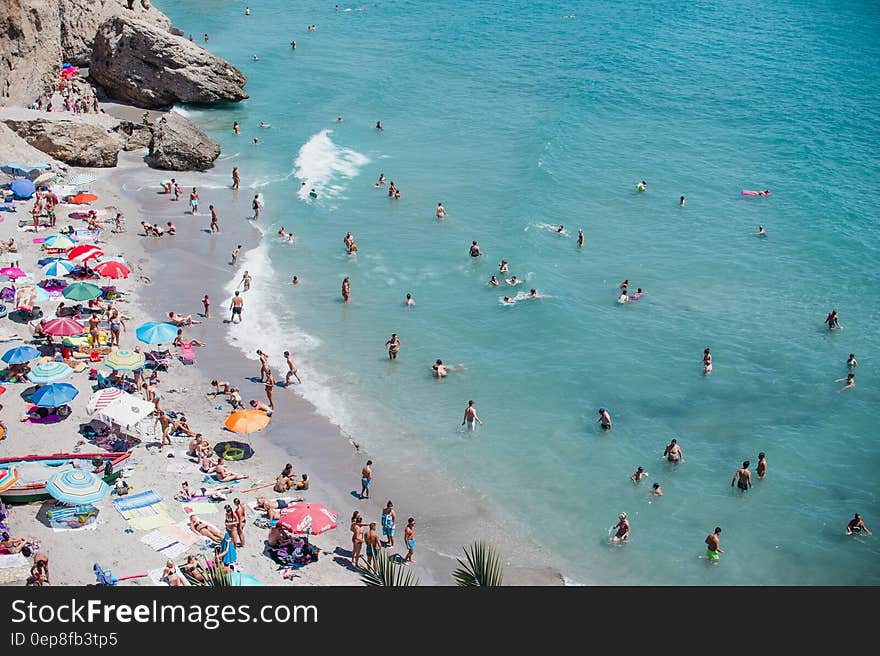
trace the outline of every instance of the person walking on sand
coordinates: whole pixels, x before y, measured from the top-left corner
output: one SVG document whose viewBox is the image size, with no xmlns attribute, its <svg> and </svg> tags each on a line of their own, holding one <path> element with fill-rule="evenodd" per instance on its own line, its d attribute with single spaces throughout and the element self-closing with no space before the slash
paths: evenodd
<svg viewBox="0 0 880 656">
<path fill-rule="evenodd" d="M 413 557 L 415 542 L 415 518 L 409 517 L 404 532 L 404 538 L 407 549 L 407 553 L 402 562 L 406 564 L 414 562 Z"/>
<path fill-rule="evenodd" d="M 720 527 L 716 527 L 713 533 L 708 535 L 704 542 L 707 546 L 707 558 L 711 561 L 718 561 L 720 558 L 720 554 L 725 553 L 720 547 L 720 534 L 722 530 Z"/>
<path fill-rule="evenodd" d="M 275 408 L 274 405 L 274 397 L 273 399 L 274 391 L 275 381 L 270 369 L 267 373 L 267 377 L 265 383 L 265 390 L 268 402 L 273 413 Z"/>
<path fill-rule="evenodd" d="M 378 559 L 381 548 L 380 536 L 376 530 L 378 524 L 374 521 L 369 523 L 369 528 L 364 537 L 367 554 L 367 567 L 371 570 L 375 570 L 378 566 Z"/>
<path fill-rule="evenodd" d="M 483 423 L 482 421 L 478 416 L 474 406 L 475 400 L 469 400 L 468 405 L 464 413 L 463 421 L 461 425 L 467 424 L 468 430 L 475 430 L 475 424 L 478 422 L 482 427 Z"/>
<path fill-rule="evenodd" d="M 388 349 L 389 359 L 396 360 L 401 344 L 401 343 L 395 332 L 388 341 L 386 341 L 385 345 Z"/>
<path fill-rule="evenodd" d="M 241 245 L 237 245 L 231 252 L 231 265 L 233 266 L 237 265 L 238 258 L 242 247 Z"/>
<path fill-rule="evenodd" d="M 342 284 L 342 289 L 341 291 L 344 302 L 349 302 L 351 293 L 350 290 L 350 284 L 349 277 L 345 277 Z"/>
<path fill-rule="evenodd" d="M 233 190 L 238 190 L 240 186 L 240 176 L 239 171 L 237 166 L 234 166 L 232 170 L 232 178 L 233 182 L 232 187 Z"/>
<path fill-rule="evenodd" d="M 289 370 L 286 375 L 285 383 L 285 387 L 289 386 L 291 377 L 292 376 L 296 378 L 298 382 L 298 384 L 302 384 L 302 381 L 298 373 L 297 367 L 289 351 L 285 351 L 284 356 L 289 368 Z"/>
<path fill-rule="evenodd" d="M 219 227 L 217 211 L 213 205 L 209 205 L 211 217 L 210 229 L 211 233 L 217 232 L 218 233 L 220 232 Z"/>
<path fill-rule="evenodd" d="M 160 409 L 154 421 L 153 429 L 160 425 L 161 425 L 161 441 L 159 451 L 162 451 L 165 445 L 171 446 L 171 441 L 169 435 L 169 429 L 173 421 L 162 411 Z"/>
<path fill-rule="evenodd" d="M 238 523 L 238 527 L 237 527 L 240 544 L 235 546 L 244 547 L 245 545 L 245 534 L 244 529 L 247 522 L 246 521 L 245 507 L 239 498 L 233 498 L 234 508 L 234 513 Z"/>
<path fill-rule="evenodd" d="M 394 547 L 394 537 L 396 518 L 396 513 L 393 507 L 393 503 L 390 499 L 387 503 L 385 508 L 383 508 L 381 517 L 382 531 L 383 535 L 387 538 L 387 547 Z"/>
<path fill-rule="evenodd" d="M 232 299 L 230 307 L 231 313 L 230 323 L 241 323 L 241 318 L 243 306 L 243 299 L 240 295 L 240 292 L 236 290 Z M 238 322 L 234 321 L 237 316 L 238 318 Z"/>
<path fill-rule="evenodd" d="M 361 483 L 362 487 L 360 495 L 360 499 L 369 499 L 369 490 L 372 480 L 372 471 L 371 467 L 373 463 L 372 460 L 367 460 L 366 465 L 362 468 L 361 477 Z"/>
<path fill-rule="evenodd" d="M 258 349 L 256 352 L 260 360 L 261 367 L 260 371 L 259 382 L 262 384 L 270 371 L 268 360 L 268 355 Z"/>
<path fill-rule="evenodd" d="M 358 511 L 355 511 L 352 516 L 350 529 L 352 533 L 352 564 L 356 569 L 359 567 L 358 562 L 361 557 L 361 551 L 364 540 L 364 534 L 363 527 L 368 526 L 368 524 L 362 521 L 362 517 Z"/>
<path fill-rule="evenodd" d="M 202 300 L 204 311 L 204 315 L 206 319 L 210 318 L 210 301 L 209 297 L 206 293 Z"/>
<path fill-rule="evenodd" d="M 743 461 L 741 468 L 736 471 L 731 482 L 731 488 L 736 483 L 738 488 L 742 491 L 748 491 L 752 486 L 751 473 L 748 468 L 750 465 L 750 461 Z"/>
</svg>

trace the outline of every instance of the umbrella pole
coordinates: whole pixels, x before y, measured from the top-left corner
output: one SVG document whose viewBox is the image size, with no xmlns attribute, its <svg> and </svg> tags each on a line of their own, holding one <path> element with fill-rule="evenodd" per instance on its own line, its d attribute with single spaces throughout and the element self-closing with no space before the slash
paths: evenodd
<svg viewBox="0 0 880 656">
<path fill-rule="evenodd" d="M 254 491 L 268 487 L 272 486 L 276 483 L 275 482 L 272 482 L 250 488 L 246 490 L 242 490 L 241 493 L 245 493 Z"/>
</svg>

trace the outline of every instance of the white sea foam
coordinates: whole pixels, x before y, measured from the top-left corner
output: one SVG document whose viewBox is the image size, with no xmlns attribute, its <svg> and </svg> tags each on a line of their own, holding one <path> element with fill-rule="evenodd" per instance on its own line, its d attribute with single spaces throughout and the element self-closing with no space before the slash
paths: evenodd
<svg viewBox="0 0 880 656">
<path fill-rule="evenodd" d="M 334 143 L 330 137 L 332 130 L 324 129 L 310 138 L 300 149 L 296 159 L 293 174 L 304 183 L 297 192 L 300 199 L 308 201 L 310 192 L 313 188 L 319 198 L 338 196 L 344 189 L 346 182 L 359 174 L 361 168 L 370 162 L 368 157 L 351 149 L 341 147 Z"/>
</svg>

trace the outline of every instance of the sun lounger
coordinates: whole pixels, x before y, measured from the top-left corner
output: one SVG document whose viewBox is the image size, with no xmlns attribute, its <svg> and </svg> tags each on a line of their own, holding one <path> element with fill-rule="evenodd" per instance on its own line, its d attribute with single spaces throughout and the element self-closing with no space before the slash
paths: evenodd
<svg viewBox="0 0 880 656">
<path fill-rule="evenodd" d="M 159 352 L 154 350 L 146 353 L 146 361 L 151 364 L 153 368 L 167 370 L 169 365 L 174 361 L 168 351 L 163 351 Z"/>
</svg>

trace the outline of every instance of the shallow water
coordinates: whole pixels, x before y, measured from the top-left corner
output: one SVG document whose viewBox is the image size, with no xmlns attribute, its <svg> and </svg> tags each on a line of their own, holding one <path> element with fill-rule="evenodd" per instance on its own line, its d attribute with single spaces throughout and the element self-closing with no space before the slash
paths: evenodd
<svg viewBox="0 0 880 656">
<path fill-rule="evenodd" d="M 325 3 L 252 2 L 248 18 L 241 3 L 156 1 L 179 27 L 247 73 L 249 101 L 218 109 L 185 108 L 223 146 L 215 187 L 227 186 L 232 164 L 242 171 L 243 186 L 265 196 L 263 245 L 242 262 L 256 280 L 247 302 L 274 310 L 229 333 L 243 351 L 291 349 L 307 382 L 298 391 L 385 462 L 407 463 L 437 458 L 452 478 L 497 505 L 498 515 L 530 532 L 563 560 L 569 580 L 629 584 L 878 584 L 880 542 L 843 536 L 846 521 L 858 510 L 871 528 L 880 516 L 874 473 L 880 461 L 874 430 L 878 306 L 873 295 L 880 259 L 874 178 L 878 169 L 879 9 L 865 3 L 779 2 L 757 22 L 730 4 L 696 3 L 379 3 L 336 13 Z M 769 476 L 746 495 L 730 488 L 730 477 L 744 458 L 755 464 L 759 450 L 768 453 Z M 624 509 L 632 520 L 632 538 L 622 549 L 608 546 L 608 530 Z M 707 566 L 703 539 L 716 525 L 723 527 L 721 566 Z M 625 278 L 648 292 L 638 303 L 617 305 L 617 284 Z M 487 287 L 502 258 L 526 285 Z M 459 426 L 469 397 L 486 424 L 470 435 Z M 670 437 L 677 436 L 686 460 L 674 468 L 659 458 Z M 849 352 L 859 358 L 856 389 L 839 393 Z M 431 379 L 429 367 L 436 358 L 464 367 L 442 382 Z M 372 186 L 381 171 L 402 189 L 399 201 Z M 503 305 L 499 298 L 533 287 L 546 298 Z M 594 422 L 600 405 L 612 412 L 614 430 L 600 435 Z M 398 362 L 389 363 L 383 344 L 396 331 L 403 343 Z M 833 306 L 846 329 L 829 335 L 821 321 Z M 350 258 L 341 245 L 346 231 L 354 232 L 360 251 Z M 702 377 L 701 353 L 711 346 L 716 369 Z M 639 464 L 651 474 L 639 488 L 627 479 Z M 353 301 L 341 303 L 340 284 L 350 275 Z M 274 236 L 281 225 L 297 234 L 293 245 Z M 772 189 L 769 198 L 740 196 L 743 189 Z M 653 480 L 663 485 L 663 499 L 647 498 Z M 587 234 L 583 251 L 574 246 L 578 226 Z M 474 238 L 487 257 L 467 257 Z M 443 223 L 433 217 L 440 200 L 448 213 Z M 405 292 L 412 292 L 417 306 L 404 308 Z M 568 236 L 547 228 L 563 223 Z M 751 235 L 762 223 L 769 236 Z"/>
</svg>

